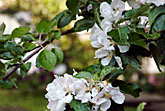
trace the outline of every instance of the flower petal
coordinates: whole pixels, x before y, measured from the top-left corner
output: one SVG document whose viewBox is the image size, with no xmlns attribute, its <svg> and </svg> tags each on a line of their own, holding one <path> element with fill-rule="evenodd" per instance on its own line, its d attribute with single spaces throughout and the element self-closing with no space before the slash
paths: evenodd
<svg viewBox="0 0 165 111">
<path fill-rule="evenodd" d="M 124 53 L 128 51 L 129 50 L 129 46 L 123 45 L 118 45 L 118 47 L 121 53 Z"/>
<path fill-rule="evenodd" d="M 112 12 L 113 10 L 111 6 L 106 2 L 102 2 L 100 6 L 100 11 L 101 15 L 105 18 L 109 18 L 112 17 Z"/>
<path fill-rule="evenodd" d="M 101 64 L 104 66 L 107 66 L 110 62 L 112 60 L 108 57 L 106 57 L 101 60 Z"/>
<path fill-rule="evenodd" d="M 114 56 L 115 59 L 118 65 L 121 69 L 123 69 L 122 64 L 121 58 L 117 56 Z"/>
<path fill-rule="evenodd" d="M 107 50 L 100 48 L 102 49 L 98 49 L 95 53 L 95 57 L 98 58 L 102 58 L 108 55 L 109 53 L 108 54 Z"/>
<path fill-rule="evenodd" d="M 109 109 L 111 105 L 111 103 L 110 99 L 107 99 L 105 103 L 104 101 L 103 105 L 102 103 L 100 107 L 101 111 L 107 111 L 107 109 Z"/>
</svg>

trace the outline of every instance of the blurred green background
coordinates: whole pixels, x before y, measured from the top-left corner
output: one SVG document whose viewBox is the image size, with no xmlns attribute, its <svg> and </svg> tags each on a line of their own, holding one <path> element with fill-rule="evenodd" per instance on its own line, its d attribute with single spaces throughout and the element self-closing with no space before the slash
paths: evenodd
<svg viewBox="0 0 165 111">
<path fill-rule="evenodd" d="M 39 72 L 34 70 L 33 74 L 28 75 L 25 79 L 23 79 L 15 74 L 15 76 L 18 80 L 17 79 L 17 84 L 19 88 L 7 89 L 0 89 L 0 111 L 48 111 L 46 108 L 48 102 L 44 96 L 46 93 L 45 89 L 48 83 L 50 83 L 53 79 L 53 72 L 48 72 L 41 68 Z M 15 19 L 20 25 L 25 25 L 33 27 L 42 19 L 46 19 L 50 20 L 58 13 L 66 8 L 65 4 L 66 0 L 0 0 L 0 16 L 6 15 L 11 18 Z M 160 101 L 165 99 L 165 74 L 157 71 L 148 71 L 147 67 L 148 67 L 147 63 L 152 64 L 148 61 L 144 59 L 144 65 L 142 70 L 133 68 L 131 67 L 127 67 L 127 71 L 124 75 L 119 77 L 119 79 L 122 79 L 128 82 L 136 82 L 146 91 L 143 92 L 141 97 L 136 100 L 129 96 L 127 96 L 127 100 L 125 106 L 126 111 L 135 111 L 135 109 L 140 102 L 148 100 L 147 97 L 152 99 L 150 101 Z M 67 36 L 63 36 L 59 41 L 52 42 L 57 46 L 62 48 L 64 52 L 64 59 L 63 63 L 66 67 L 66 72 L 73 74 L 73 67 L 77 71 L 79 71 L 87 66 L 98 62 L 98 60 L 93 58 L 95 50 L 91 47 L 89 37 L 91 33 L 84 32 L 79 34 L 71 34 Z M 29 14 L 31 19 L 30 23 L 25 20 L 18 19 L 15 15 L 19 12 L 25 12 Z M 66 30 L 72 27 L 74 23 L 72 23 L 65 28 L 60 30 Z M 133 102 L 137 104 L 132 105 L 128 104 Z M 160 110 L 154 110 L 155 109 L 149 111 L 162 111 Z M 3 22 L 3 21 L 0 17 L 0 21 Z M 25 19 L 28 17 L 24 16 Z M 158 103 L 153 103 L 156 104 Z M 145 110 L 148 111 L 150 110 Z"/>
</svg>

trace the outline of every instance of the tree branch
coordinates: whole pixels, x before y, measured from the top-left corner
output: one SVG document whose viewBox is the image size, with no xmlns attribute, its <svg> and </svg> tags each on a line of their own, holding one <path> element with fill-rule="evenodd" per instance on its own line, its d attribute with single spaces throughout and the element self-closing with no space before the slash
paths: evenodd
<svg viewBox="0 0 165 111">
<path fill-rule="evenodd" d="M 32 57 L 36 54 L 42 49 L 44 48 L 42 47 L 44 47 L 50 43 L 51 42 L 48 41 L 44 42 L 41 46 L 37 46 L 32 50 L 30 51 L 36 50 L 34 52 L 24 59 L 22 63 L 18 64 L 12 69 L 8 72 L 6 76 L 3 78 L 1 79 L 4 81 L 10 77 L 20 66 L 26 62 Z M 62 35 L 66 35 L 74 32 L 73 27 L 72 29 L 62 32 Z M 45 36 L 48 34 L 43 34 L 41 35 Z M 53 38 L 52 41 L 54 40 Z"/>
</svg>

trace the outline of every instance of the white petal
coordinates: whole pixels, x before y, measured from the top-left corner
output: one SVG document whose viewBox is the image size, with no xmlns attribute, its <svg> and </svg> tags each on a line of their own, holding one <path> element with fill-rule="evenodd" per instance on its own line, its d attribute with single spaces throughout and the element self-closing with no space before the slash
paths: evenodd
<svg viewBox="0 0 165 111">
<path fill-rule="evenodd" d="M 100 105 L 106 102 L 108 100 L 105 98 L 99 98 L 96 103 L 96 105 Z"/>
<path fill-rule="evenodd" d="M 109 46 L 105 47 L 106 50 L 111 51 L 115 50 L 115 47 L 112 45 L 113 46 Z"/>
<path fill-rule="evenodd" d="M 111 6 L 106 2 L 102 2 L 100 6 L 100 11 L 101 15 L 105 18 L 109 18 L 112 17 L 112 12 L 113 10 Z"/>
<path fill-rule="evenodd" d="M 129 50 L 129 46 L 123 45 L 118 45 L 118 47 L 121 53 L 124 53 L 128 51 Z"/>
<path fill-rule="evenodd" d="M 104 57 L 106 58 L 102 58 L 101 63 L 103 66 L 107 66 L 110 62 L 112 60 L 108 57 Z"/>
<path fill-rule="evenodd" d="M 92 97 L 94 97 L 98 94 L 98 90 L 95 88 L 93 88 L 92 91 Z"/>
<path fill-rule="evenodd" d="M 140 7 L 141 5 L 141 3 L 139 1 L 135 0 L 129 0 L 127 1 L 130 6 L 136 9 Z"/>
<path fill-rule="evenodd" d="M 108 54 L 107 50 L 100 48 L 102 49 L 98 49 L 95 53 L 95 57 L 98 58 L 102 58 L 108 55 L 109 53 Z"/>
<path fill-rule="evenodd" d="M 101 105 L 100 107 L 101 111 L 107 111 L 107 109 L 109 109 L 111 105 L 111 103 L 110 99 L 106 99 L 108 100 L 102 104 Z"/>
<path fill-rule="evenodd" d="M 101 26 L 105 32 L 105 33 L 109 32 L 112 28 L 112 25 L 111 21 L 107 20 L 108 19 L 103 19 L 101 22 Z"/>
<path fill-rule="evenodd" d="M 123 93 L 119 92 L 118 93 L 112 96 L 112 100 L 113 100 L 118 104 L 123 104 L 125 99 L 125 97 Z"/>
<path fill-rule="evenodd" d="M 92 47 L 96 48 L 100 48 L 102 45 L 97 41 L 92 41 L 91 43 Z"/>
<path fill-rule="evenodd" d="M 102 37 L 104 36 L 99 36 L 98 38 L 98 42 L 104 46 L 109 46 L 111 44 L 110 41 L 111 40 L 107 40 L 109 39 Z"/>
<path fill-rule="evenodd" d="M 72 101 L 73 97 L 70 93 L 68 95 L 63 98 L 63 101 L 66 103 L 70 103 Z"/>
<path fill-rule="evenodd" d="M 115 59 L 118 65 L 121 69 L 123 69 L 122 64 L 121 58 L 117 56 L 114 56 Z"/>
</svg>

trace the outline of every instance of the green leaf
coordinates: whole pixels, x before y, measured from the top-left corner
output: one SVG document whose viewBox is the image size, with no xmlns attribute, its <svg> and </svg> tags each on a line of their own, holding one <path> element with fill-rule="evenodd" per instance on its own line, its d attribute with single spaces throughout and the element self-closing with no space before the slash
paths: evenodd
<svg viewBox="0 0 165 111">
<path fill-rule="evenodd" d="M 36 46 L 36 44 L 28 42 L 24 42 L 23 47 L 24 47 L 24 51 L 26 51 L 34 49 Z"/>
<path fill-rule="evenodd" d="M 160 37 L 162 38 L 158 40 L 157 43 L 158 48 L 163 55 L 163 58 L 160 64 L 163 65 L 165 65 L 165 38 L 164 37 Z M 163 36 L 163 35 L 162 34 L 162 36 Z"/>
<path fill-rule="evenodd" d="M 83 71 L 90 72 L 92 75 L 94 80 L 100 80 L 100 79 L 101 65 L 97 64 L 93 64 L 95 65 L 91 65 L 83 69 Z"/>
<path fill-rule="evenodd" d="M 4 53 L 0 53 L 0 59 L 9 60 L 14 58 L 13 54 L 12 56 L 10 52 L 2 52 Z"/>
<path fill-rule="evenodd" d="M 40 20 L 40 24 L 39 22 L 36 27 L 36 31 L 41 34 L 43 33 L 47 33 L 50 32 L 52 23 L 46 20 L 42 20 L 41 22 Z"/>
<path fill-rule="evenodd" d="M 83 72 L 80 72 L 73 77 L 78 78 L 79 78 L 90 79 L 88 78 L 92 79 L 92 74 L 89 72 L 81 71 Z"/>
<path fill-rule="evenodd" d="M 60 13 L 54 17 L 51 21 L 51 28 L 52 28 L 56 25 L 57 25 L 58 22 L 60 18 L 61 18 L 65 11 L 64 11 Z"/>
<path fill-rule="evenodd" d="M 127 19 L 132 18 L 136 16 L 136 13 L 137 9 L 131 9 L 133 10 L 128 10 L 124 15 L 125 18 Z"/>
<path fill-rule="evenodd" d="M 22 78 L 26 77 L 27 74 L 31 67 L 31 63 L 30 62 L 26 62 L 28 63 L 21 65 L 20 69 L 20 73 Z"/>
<path fill-rule="evenodd" d="M 86 103 L 84 104 L 79 101 L 73 99 L 71 103 L 69 104 L 73 107 L 74 111 L 90 111 L 90 107 L 89 104 Z"/>
<path fill-rule="evenodd" d="M 112 86 L 116 87 L 120 86 L 119 87 L 121 91 L 122 92 L 126 94 L 129 94 L 135 97 L 139 97 L 139 93 L 142 91 L 140 87 L 138 87 L 140 86 L 135 83 L 127 83 L 123 81 L 119 80 L 115 80 L 117 81 L 112 82 Z"/>
<path fill-rule="evenodd" d="M 0 26 L 0 39 L 2 36 L 4 31 L 5 31 L 6 26 L 3 22 Z"/>
<path fill-rule="evenodd" d="M 146 104 L 147 103 L 143 102 L 139 104 L 136 110 L 137 111 L 143 111 L 145 107 Z"/>
<path fill-rule="evenodd" d="M 108 79 L 107 80 L 111 82 L 115 81 L 118 77 L 119 76 L 125 72 L 126 71 L 124 71 L 120 69 L 115 71 L 109 74 L 111 75 L 108 75 Z"/>
<path fill-rule="evenodd" d="M 63 60 L 64 55 L 62 50 L 58 48 L 53 48 L 52 51 L 56 56 L 57 58 L 57 60 L 60 64 Z"/>
<path fill-rule="evenodd" d="M 135 68 L 141 68 L 141 66 L 138 60 L 134 57 L 126 54 L 122 54 L 121 57 L 124 64 L 128 64 Z"/>
<path fill-rule="evenodd" d="M 120 69 L 113 66 L 105 66 L 102 70 L 100 74 L 100 79 L 103 80 L 105 76 L 109 74 L 118 70 Z"/>
<path fill-rule="evenodd" d="M 51 31 L 48 35 L 50 38 L 54 38 L 58 40 L 59 39 L 61 38 L 61 32 L 57 30 L 55 30 Z"/>
<path fill-rule="evenodd" d="M 141 46 L 145 46 L 146 44 L 145 40 L 140 38 L 138 34 L 132 32 L 132 33 L 129 34 L 129 40 L 128 41 L 129 43 Z"/>
<path fill-rule="evenodd" d="M 94 25 L 95 21 L 96 20 L 82 19 L 78 21 L 77 21 L 74 26 L 74 31 L 78 32 L 86 30 L 88 30 Z"/>
<path fill-rule="evenodd" d="M 54 67 L 54 66 L 56 63 L 57 58 L 55 54 L 52 52 L 48 50 L 45 50 L 41 51 L 37 58 L 39 58 L 35 60 L 37 60 L 37 63 L 38 61 L 41 66 L 49 71 L 52 71 Z"/>
<path fill-rule="evenodd" d="M 165 14 L 160 16 L 156 19 L 156 21 L 153 26 L 154 29 L 158 32 L 164 31 L 165 29 Z"/>
<path fill-rule="evenodd" d="M 150 11 L 148 16 L 149 18 L 149 22 L 151 26 L 152 26 L 152 25 L 156 19 L 159 15 L 165 13 L 165 5 L 161 5 L 163 6 L 155 7 Z"/>
<path fill-rule="evenodd" d="M 62 16 L 61 16 L 57 24 L 58 28 L 61 28 L 69 24 L 72 20 L 76 19 L 76 16 L 69 11 L 67 10 L 65 11 L 64 12 Z"/>
<path fill-rule="evenodd" d="M 78 13 L 79 9 L 79 0 L 67 0 L 66 5 L 70 11 L 72 11 L 74 13 Z"/>
<path fill-rule="evenodd" d="M 108 31 L 108 35 L 112 37 L 113 40 L 119 44 L 128 45 L 127 38 L 128 40 L 128 35 L 130 32 L 129 28 L 127 26 L 123 26 L 125 27 L 122 27 L 117 30 L 118 29 L 112 29 L 109 33 Z"/>
<path fill-rule="evenodd" d="M 160 64 L 163 58 L 163 56 L 158 48 L 158 47 L 151 43 L 150 42 L 149 48 L 150 52 L 151 52 L 156 64 L 159 71 L 162 72 L 160 68 Z"/>
<path fill-rule="evenodd" d="M 0 79 L 4 76 L 6 72 L 5 65 L 6 64 L 3 64 L 0 60 Z"/>
<path fill-rule="evenodd" d="M 17 28 L 12 31 L 11 37 L 13 38 L 17 37 L 21 37 L 26 34 L 31 30 L 29 29 L 31 28 L 22 26 L 18 28 Z"/>
<path fill-rule="evenodd" d="M 12 88 L 13 86 L 13 82 L 6 80 L 7 81 L 0 80 L 0 88 Z"/>
</svg>

